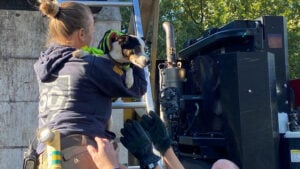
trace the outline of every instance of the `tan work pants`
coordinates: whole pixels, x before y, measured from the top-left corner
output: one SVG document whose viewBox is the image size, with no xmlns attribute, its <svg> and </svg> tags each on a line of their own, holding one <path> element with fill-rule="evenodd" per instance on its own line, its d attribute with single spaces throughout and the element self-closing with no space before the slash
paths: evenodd
<svg viewBox="0 0 300 169">
<path fill-rule="evenodd" d="M 61 140 L 62 148 L 61 152 L 62 154 L 62 169 L 97 169 L 97 168 L 87 150 L 86 147 L 89 144 L 95 146 L 93 147 L 97 147 L 95 141 L 85 136 L 81 135 L 71 135 L 73 136 L 68 136 L 68 138 L 64 139 Z M 38 169 L 48 169 L 47 155 L 46 151 L 39 155 L 39 162 Z"/>
</svg>

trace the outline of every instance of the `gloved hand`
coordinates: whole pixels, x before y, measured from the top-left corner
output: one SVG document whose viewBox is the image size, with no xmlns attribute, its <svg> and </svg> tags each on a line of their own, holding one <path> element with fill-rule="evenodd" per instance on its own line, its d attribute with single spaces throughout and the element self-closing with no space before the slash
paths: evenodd
<svg viewBox="0 0 300 169">
<path fill-rule="evenodd" d="M 124 136 L 120 138 L 121 143 L 139 160 L 142 169 L 143 168 L 147 168 L 148 165 L 153 163 L 157 163 L 160 159 L 160 157 L 156 156 L 153 152 L 152 142 L 146 133 L 143 129 L 138 122 L 131 120 L 127 120 L 124 125 L 124 128 L 121 129 L 121 134 Z"/>
<path fill-rule="evenodd" d="M 143 115 L 140 122 L 143 128 L 148 132 L 153 143 L 155 148 L 163 155 L 164 155 L 166 151 L 171 145 L 171 140 L 167 130 L 163 122 L 155 112 L 151 111 L 150 111 L 148 115 Z"/>
</svg>

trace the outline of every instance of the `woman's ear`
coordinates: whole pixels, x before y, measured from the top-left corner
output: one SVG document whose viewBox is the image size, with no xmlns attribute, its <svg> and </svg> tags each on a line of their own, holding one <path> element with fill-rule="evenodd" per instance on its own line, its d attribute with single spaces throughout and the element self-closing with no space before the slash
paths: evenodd
<svg viewBox="0 0 300 169">
<path fill-rule="evenodd" d="M 80 41 L 85 42 L 86 37 L 86 33 L 84 28 L 80 28 L 78 32 L 78 36 L 79 40 L 82 40 Z"/>
</svg>

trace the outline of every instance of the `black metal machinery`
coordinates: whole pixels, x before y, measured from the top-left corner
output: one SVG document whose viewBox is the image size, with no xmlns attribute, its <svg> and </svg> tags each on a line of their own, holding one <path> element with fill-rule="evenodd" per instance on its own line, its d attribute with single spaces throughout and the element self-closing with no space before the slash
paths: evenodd
<svg viewBox="0 0 300 169">
<path fill-rule="evenodd" d="M 178 156 L 187 168 L 209 168 L 209 164 L 220 158 L 226 158 L 232 160 L 242 169 L 277 169 L 281 168 L 279 162 L 279 138 L 277 112 L 290 112 L 287 81 L 288 81 L 288 74 L 287 36 L 285 18 L 280 16 L 266 16 L 253 20 L 236 20 L 220 28 L 214 28 L 206 31 L 202 37 L 188 41 L 176 58 L 175 51 L 172 26 L 165 23 L 164 27 L 167 37 L 167 61 L 161 61 L 158 66 L 159 82 L 158 100 L 162 117 L 165 121 L 173 139 L 173 146 Z"/>
</svg>

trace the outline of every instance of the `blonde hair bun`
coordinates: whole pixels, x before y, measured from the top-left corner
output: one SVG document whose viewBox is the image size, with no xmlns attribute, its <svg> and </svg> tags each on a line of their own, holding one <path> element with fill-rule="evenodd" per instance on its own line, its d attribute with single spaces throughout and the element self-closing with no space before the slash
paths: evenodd
<svg viewBox="0 0 300 169">
<path fill-rule="evenodd" d="M 56 0 L 38 0 L 40 4 L 39 9 L 43 14 L 49 17 L 55 18 L 59 12 L 59 5 Z"/>
</svg>

